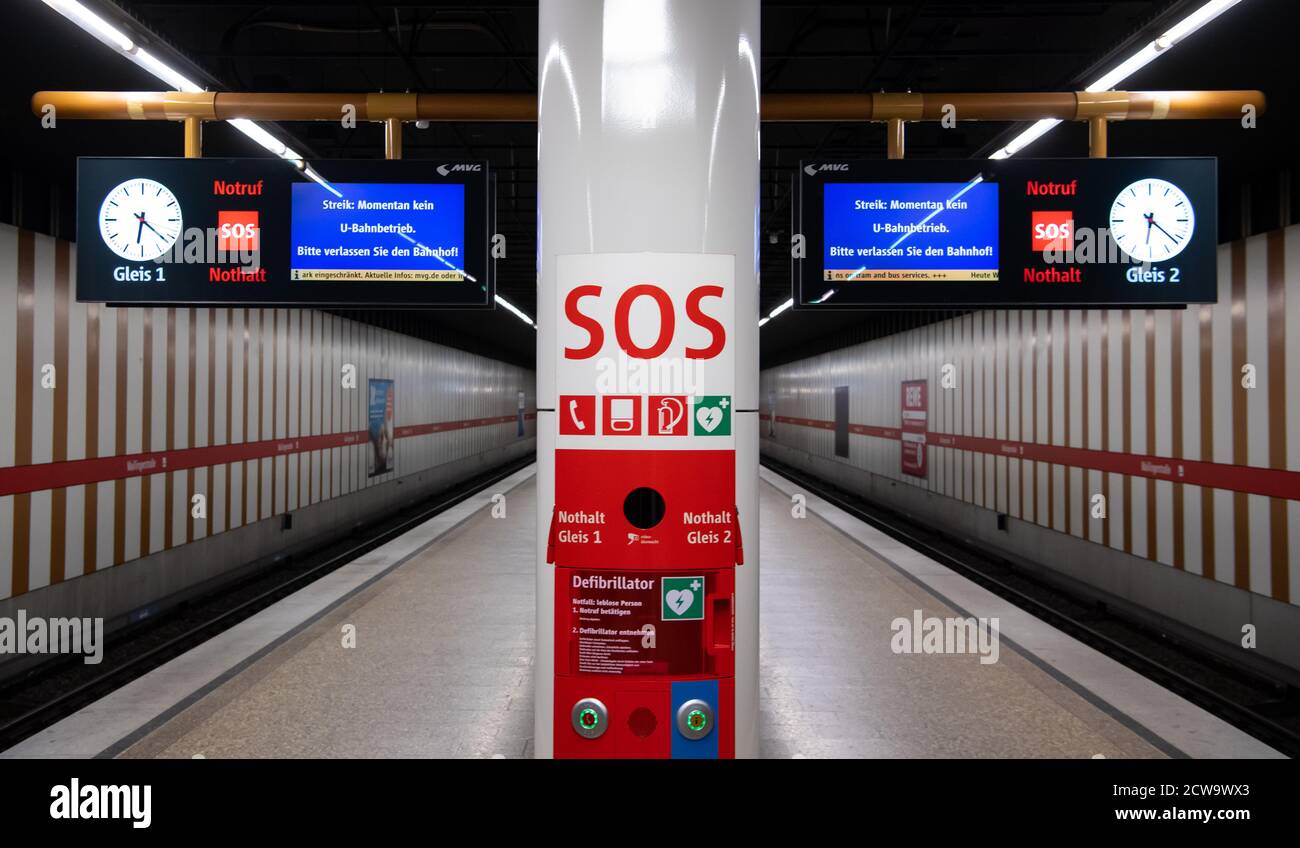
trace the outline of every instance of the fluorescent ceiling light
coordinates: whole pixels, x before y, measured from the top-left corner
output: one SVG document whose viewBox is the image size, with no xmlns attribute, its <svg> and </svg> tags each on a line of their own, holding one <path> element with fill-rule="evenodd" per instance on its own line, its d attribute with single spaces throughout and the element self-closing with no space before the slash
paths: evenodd
<svg viewBox="0 0 1300 848">
<path fill-rule="evenodd" d="M 1159 37 L 1144 46 L 1084 89 L 1089 92 L 1105 91 L 1113 88 L 1229 9 L 1238 4 L 1242 0 L 1212 0 L 1205 3 L 1175 24 Z M 988 159 L 1004 159 L 1014 155 L 1040 138 L 1062 122 L 1057 119 L 1043 119 L 1035 122 L 1013 138 L 1004 146 L 989 155 Z M 767 318 L 760 320 L 760 327 L 793 305 L 793 301 L 789 300 L 774 309 Z"/>
<path fill-rule="evenodd" d="M 1221 14 L 1237 4 L 1241 0 L 1214 0 L 1205 4 L 1176 24 L 1160 38 L 1170 40 L 1170 46 L 1176 44 L 1208 23 Z"/>
<path fill-rule="evenodd" d="M 794 302 L 792 297 L 770 311 L 767 317 L 761 318 L 758 325 L 760 328 L 783 312 L 791 308 Z"/>
<path fill-rule="evenodd" d="M 195 92 L 203 90 L 200 86 L 138 45 L 126 34 L 76 0 L 43 0 L 47 5 L 108 46 L 114 49 L 133 62 L 178 91 Z"/>
<path fill-rule="evenodd" d="M 1001 148 L 989 156 L 990 159 L 1003 159 L 1013 155 L 1039 138 L 1062 122 L 1057 119 L 1043 119 L 1036 122 Z"/>
<path fill-rule="evenodd" d="M 531 326 L 536 327 L 535 323 L 527 314 L 498 294 L 495 297 L 495 302 L 514 314 L 521 320 Z"/>
<path fill-rule="evenodd" d="M 1085 88 L 1086 92 L 1098 92 L 1112 89 L 1217 17 L 1238 4 L 1242 0 L 1212 0 L 1205 3 L 1175 24 L 1159 37 L 1145 45 Z M 1036 122 L 988 157 L 992 159 L 1004 159 L 1017 153 L 1055 127 L 1061 121 L 1053 119 L 1045 119 Z"/>
<path fill-rule="evenodd" d="M 178 91 L 193 93 L 203 91 L 202 87 L 148 51 L 135 44 L 130 37 L 76 0 L 42 0 L 50 7 L 140 67 Z M 304 165 L 301 155 L 286 146 L 258 124 L 245 119 L 234 119 L 227 122 L 271 153 L 289 161 L 313 179 L 333 191 L 332 187 Z"/>
<path fill-rule="evenodd" d="M 336 190 L 305 164 L 302 156 L 293 149 L 289 148 L 272 135 L 260 125 L 248 119 L 231 119 L 226 122 L 270 152 L 288 161 L 304 172 L 310 178 L 316 181 L 331 191 L 338 195 Z"/>
<path fill-rule="evenodd" d="M 278 156 L 283 156 L 288 150 L 286 146 L 259 125 L 250 120 L 241 118 L 237 119 L 230 119 L 228 123 L 272 153 Z"/>
<path fill-rule="evenodd" d="M 1157 42 L 1151 42 L 1094 82 L 1085 87 L 1085 91 L 1092 92 L 1109 91 L 1122 81 L 1128 78 L 1155 59 L 1165 48 L 1157 47 Z"/>
<path fill-rule="evenodd" d="M 172 86 L 176 91 L 193 92 L 199 92 L 204 89 L 142 48 L 137 48 L 126 53 L 127 57 L 156 77 Z"/>
<path fill-rule="evenodd" d="M 793 298 L 791 298 L 774 308 L 769 314 L 768 318 L 775 318 L 780 314 L 793 306 Z"/>
<path fill-rule="evenodd" d="M 129 37 L 75 0 L 43 0 L 46 4 L 88 32 L 119 51 L 128 52 L 135 49 L 135 45 Z"/>
<path fill-rule="evenodd" d="M 299 160 L 296 164 L 304 173 L 309 178 L 317 183 L 337 197 L 342 198 L 342 193 L 338 190 L 311 167 Z"/>
</svg>

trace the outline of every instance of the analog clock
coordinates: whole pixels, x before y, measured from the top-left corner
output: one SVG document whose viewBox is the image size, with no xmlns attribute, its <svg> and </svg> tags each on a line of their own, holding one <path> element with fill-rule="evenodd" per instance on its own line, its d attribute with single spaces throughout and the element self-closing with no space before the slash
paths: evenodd
<svg viewBox="0 0 1300 848">
<path fill-rule="evenodd" d="M 165 254 L 176 242 L 182 231 L 182 213 L 177 199 L 169 189 L 157 181 L 145 178 L 135 178 L 124 182 L 112 189 L 104 199 L 99 216 L 99 228 L 103 240 L 114 253 L 125 259 L 139 261 L 153 260 Z"/>
<path fill-rule="evenodd" d="M 1176 185 L 1162 179 L 1149 178 L 1136 181 L 1122 190 L 1113 203 L 1109 219 L 1112 237 L 1123 251 L 1140 262 L 1163 262 L 1179 254 L 1189 243 L 1194 230 L 1195 220 L 1193 207 L 1187 195 Z"/>
</svg>

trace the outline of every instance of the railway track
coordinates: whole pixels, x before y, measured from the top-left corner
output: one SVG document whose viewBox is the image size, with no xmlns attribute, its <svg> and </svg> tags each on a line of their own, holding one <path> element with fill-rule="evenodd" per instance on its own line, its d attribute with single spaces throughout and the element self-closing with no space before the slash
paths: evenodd
<svg viewBox="0 0 1300 848">
<path fill-rule="evenodd" d="M 1206 649 L 1114 609 L 1099 600 L 1079 596 L 1032 573 L 1004 557 L 966 540 L 947 535 L 774 459 L 762 457 L 762 464 L 875 528 L 921 552 L 945 566 L 1226 721 L 1291 757 L 1300 756 L 1300 692 L 1293 686 L 1233 664 Z"/>
<path fill-rule="evenodd" d="M 532 463 L 529 456 L 475 477 L 386 518 L 357 527 L 348 536 L 305 554 L 289 558 L 194 600 L 108 636 L 102 664 L 92 666 L 83 664 L 80 656 L 54 659 L 0 684 L 0 752 L 10 747 L 255 614 L 302 587 L 395 538 Z"/>
</svg>

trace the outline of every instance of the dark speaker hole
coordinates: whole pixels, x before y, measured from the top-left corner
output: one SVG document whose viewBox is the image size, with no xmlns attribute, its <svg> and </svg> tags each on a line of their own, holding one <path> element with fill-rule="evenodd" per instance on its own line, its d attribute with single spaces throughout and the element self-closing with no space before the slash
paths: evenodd
<svg viewBox="0 0 1300 848">
<path fill-rule="evenodd" d="M 624 506 L 624 514 L 628 521 L 634 526 L 640 529 L 648 529 L 654 527 L 663 519 L 666 510 L 664 498 L 654 489 L 647 487 L 640 487 L 630 492 L 625 499 Z"/>
<path fill-rule="evenodd" d="M 641 738 L 649 737 L 654 731 L 657 725 L 657 719 L 652 711 L 644 707 L 638 707 L 629 715 L 628 722 L 629 728 L 634 735 Z"/>
</svg>

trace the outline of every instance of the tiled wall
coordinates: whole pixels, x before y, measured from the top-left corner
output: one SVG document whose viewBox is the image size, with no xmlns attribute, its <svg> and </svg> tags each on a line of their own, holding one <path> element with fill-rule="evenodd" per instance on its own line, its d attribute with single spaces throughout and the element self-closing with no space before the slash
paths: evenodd
<svg viewBox="0 0 1300 848">
<path fill-rule="evenodd" d="M 1010 516 L 1042 527 L 1289 604 L 1300 604 L 1300 431 L 1300 289 L 1300 226 L 1220 246 L 1218 305 L 1177 310 L 988 310 L 767 370 L 762 373 L 763 445 L 780 445 Z M 928 381 L 927 476 L 904 475 L 900 469 L 901 382 Z M 834 450 L 835 388 L 849 387 L 850 455 L 837 458 Z M 1094 494 L 1106 495 L 1106 519 L 1093 517 L 1091 506 Z M 942 387 L 944 364 L 954 365 L 952 388 Z M 1243 385 L 1244 371 L 1253 372 L 1253 389 Z"/>
<path fill-rule="evenodd" d="M 530 449 L 535 433 L 534 372 L 319 312 L 295 309 L 113 308 L 75 302 L 75 244 L 0 225 L 0 599 L 16 596 L 431 468 L 516 444 Z M 370 377 L 395 380 L 395 472 L 369 477 L 366 382 Z M 206 517 L 191 519 L 190 505 L 195 493 L 207 496 Z M 356 389 L 342 388 L 343 364 L 356 365 Z"/>
</svg>

